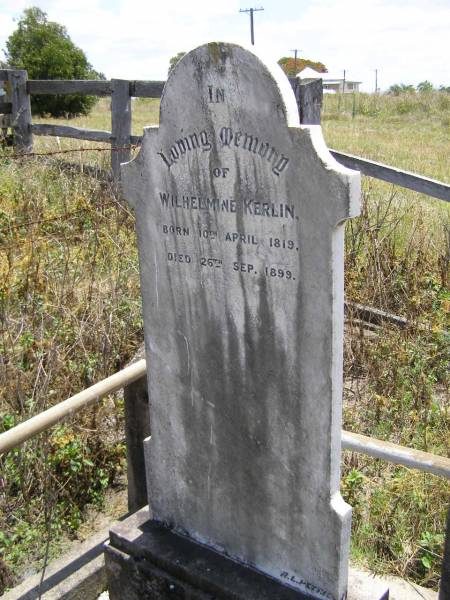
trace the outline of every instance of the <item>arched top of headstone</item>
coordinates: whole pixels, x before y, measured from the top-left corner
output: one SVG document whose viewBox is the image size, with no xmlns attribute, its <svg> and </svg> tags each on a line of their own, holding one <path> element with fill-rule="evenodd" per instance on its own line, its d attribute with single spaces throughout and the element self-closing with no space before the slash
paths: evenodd
<svg viewBox="0 0 450 600">
<path fill-rule="evenodd" d="M 297 105 L 294 94 L 285 75 L 277 64 L 273 64 L 251 51 L 233 43 L 211 42 L 198 47 L 185 55 L 177 64 L 169 77 L 163 92 L 160 111 L 161 123 L 176 122 L 177 126 L 188 121 L 194 105 L 205 119 L 219 117 L 225 120 L 234 121 L 242 116 L 243 111 L 250 113 L 257 124 L 269 119 L 274 121 L 279 125 L 298 126 L 299 122 Z"/>
<path fill-rule="evenodd" d="M 194 187 L 211 196 L 234 195 L 239 187 L 241 192 L 257 176 L 259 190 L 264 189 L 281 197 L 295 195 L 302 189 L 302 203 L 307 201 L 310 206 L 323 206 L 323 216 L 334 225 L 358 213 L 359 195 L 359 175 L 336 162 L 326 147 L 320 125 L 300 125 L 296 100 L 288 80 L 278 65 L 236 44 L 221 42 L 206 43 L 187 53 L 177 64 L 168 79 L 161 98 L 159 127 L 146 127 L 140 152 L 135 159 L 122 167 L 122 181 L 127 198 L 132 206 L 147 202 L 148 190 L 142 185 L 145 180 L 151 189 L 172 187 L 183 182 L 183 190 Z M 221 180 L 215 175 L 222 166 L 225 170 Z"/>
</svg>

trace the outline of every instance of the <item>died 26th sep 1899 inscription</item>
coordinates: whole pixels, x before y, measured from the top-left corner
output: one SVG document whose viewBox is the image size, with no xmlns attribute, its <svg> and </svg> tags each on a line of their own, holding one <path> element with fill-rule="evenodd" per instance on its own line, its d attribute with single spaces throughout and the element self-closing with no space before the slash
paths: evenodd
<svg viewBox="0 0 450 600">
<path fill-rule="evenodd" d="M 274 72 L 252 53 L 232 44 L 208 44 L 186 55 L 175 68 L 162 94 L 160 128 L 146 128 L 141 151 L 135 160 L 122 167 L 125 196 L 135 208 L 149 381 L 151 437 L 145 444 L 150 506 L 155 520 L 317 598 L 340 600 L 345 596 L 351 512 L 339 494 L 343 310 L 343 221 L 357 211 L 359 176 L 337 165 L 326 150 L 319 127 L 299 128 L 296 102 L 285 76 Z"/>
</svg>

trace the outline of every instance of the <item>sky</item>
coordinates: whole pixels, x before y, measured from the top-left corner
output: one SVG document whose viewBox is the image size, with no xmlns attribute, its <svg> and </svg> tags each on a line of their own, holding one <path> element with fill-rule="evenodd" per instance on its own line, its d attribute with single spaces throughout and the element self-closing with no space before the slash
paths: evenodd
<svg viewBox="0 0 450 600">
<path fill-rule="evenodd" d="M 395 83 L 415 84 L 428 79 L 436 86 L 450 84 L 450 0 L 262 0 L 261 4 L 253 4 L 248 0 L 33 0 L 0 0 L 0 48 L 5 50 L 5 44 L 24 8 L 38 6 L 47 13 L 48 19 L 64 25 L 74 43 L 83 49 L 93 67 L 110 78 L 166 80 L 169 59 L 180 51 L 188 51 L 208 41 L 227 41 L 246 45 L 250 44 L 250 17 L 238 10 L 252 7 L 265 9 L 255 13 L 255 47 L 260 49 L 274 62 L 283 56 L 293 56 L 293 49 L 299 49 L 299 56 L 324 63 L 331 74 L 341 76 L 345 68 L 347 80 L 362 81 L 361 91 L 373 92 L 375 87 L 375 69 L 378 69 L 378 85 L 383 91 Z"/>
</svg>

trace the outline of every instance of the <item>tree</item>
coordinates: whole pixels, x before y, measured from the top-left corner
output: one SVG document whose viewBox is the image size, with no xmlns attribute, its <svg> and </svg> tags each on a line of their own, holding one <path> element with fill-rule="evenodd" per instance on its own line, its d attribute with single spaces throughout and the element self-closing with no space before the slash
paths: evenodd
<svg viewBox="0 0 450 600">
<path fill-rule="evenodd" d="M 179 52 L 174 56 L 170 58 L 169 63 L 168 75 L 169 77 L 173 70 L 176 65 L 183 57 L 186 53 L 187 52 L 182 51 L 180 52 Z"/>
<path fill-rule="evenodd" d="M 426 80 L 419 83 L 416 88 L 419 93 L 428 93 L 433 91 L 433 84 L 427 80 Z"/>
<path fill-rule="evenodd" d="M 402 84 L 394 84 L 390 86 L 387 92 L 387 93 L 391 95 L 398 96 L 401 94 L 408 93 L 415 93 L 415 89 L 413 85 L 409 84 L 405 84 L 401 83 Z"/>
<path fill-rule="evenodd" d="M 288 77 L 294 77 L 302 70 L 307 67 L 309 67 L 321 73 L 328 72 L 325 66 L 323 63 L 302 58 L 297 58 L 297 62 L 293 57 L 281 57 L 277 62 L 281 67 Z"/>
<path fill-rule="evenodd" d="M 82 50 L 75 45 L 70 38 L 65 27 L 55 22 L 48 21 L 46 13 L 37 7 L 25 9 L 19 20 L 17 29 L 10 35 L 6 43 L 6 59 L 11 68 L 27 70 L 29 79 L 104 79 L 103 75 L 95 71 Z M 50 114 L 56 117 L 64 116 L 71 117 L 81 114 L 87 114 L 97 100 L 93 97 L 76 95 L 31 95 L 31 102 L 32 112 L 39 115 Z"/>
</svg>

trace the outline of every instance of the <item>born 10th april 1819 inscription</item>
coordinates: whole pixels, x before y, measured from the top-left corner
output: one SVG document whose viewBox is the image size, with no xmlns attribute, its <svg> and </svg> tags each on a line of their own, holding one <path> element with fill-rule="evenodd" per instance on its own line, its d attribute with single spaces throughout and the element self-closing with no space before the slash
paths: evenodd
<svg viewBox="0 0 450 600">
<path fill-rule="evenodd" d="M 141 150 L 136 159 L 121 168 L 125 193 L 136 212 L 149 383 L 151 435 L 147 448 L 149 502 L 154 518 L 182 533 L 286 583 L 319 598 L 342 599 L 346 590 L 351 511 L 339 494 L 342 369 L 343 302 L 343 221 L 358 212 L 359 175 L 336 164 L 326 149 L 318 126 L 299 127 L 295 100 L 286 78 L 248 51 L 231 44 L 208 44 L 188 53 L 176 67 L 163 90 L 160 128 L 146 128 Z"/>
</svg>

